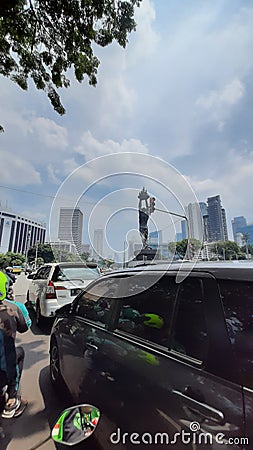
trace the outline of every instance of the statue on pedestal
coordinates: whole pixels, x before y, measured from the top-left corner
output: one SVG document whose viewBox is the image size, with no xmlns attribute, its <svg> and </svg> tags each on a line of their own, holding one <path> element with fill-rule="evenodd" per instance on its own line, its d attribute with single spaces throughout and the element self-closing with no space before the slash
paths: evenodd
<svg viewBox="0 0 253 450">
<path fill-rule="evenodd" d="M 150 208 L 148 204 L 148 200 L 150 197 L 145 188 L 143 187 L 142 191 L 140 191 L 138 196 L 139 200 L 138 208 L 139 212 L 139 229 L 142 241 L 143 246 L 143 250 L 148 248 L 148 221 L 150 214 Z M 143 207 L 143 203 L 144 201 L 144 205 Z"/>
</svg>

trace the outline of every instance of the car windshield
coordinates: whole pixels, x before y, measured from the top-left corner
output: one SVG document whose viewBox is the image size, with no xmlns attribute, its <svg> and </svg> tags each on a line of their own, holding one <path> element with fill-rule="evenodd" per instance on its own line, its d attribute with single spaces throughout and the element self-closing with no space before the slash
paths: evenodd
<svg viewBox="0 0 253 450">
<path fill-rule="evenodd" d="M 82 281 L 95 279 L 99 277 L 99 273 L 96 267 L 92 268 L 84 267 L 61 267 L 59 272 L 58 277 L 60 276 L 62 280 L 82 280 Z"/>
</svg>

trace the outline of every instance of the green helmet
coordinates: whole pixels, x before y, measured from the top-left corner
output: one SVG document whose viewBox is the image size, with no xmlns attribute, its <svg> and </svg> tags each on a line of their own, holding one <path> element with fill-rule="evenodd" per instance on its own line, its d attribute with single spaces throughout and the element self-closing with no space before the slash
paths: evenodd
<svg viewBox="0 0 253 450">
<path fill-rule="evenodd" d="M 143 323 L 147 326 L 152 327 L 150 328 L 160 329 L 163 327 L 164 323 L 164 321 L 162 317 L 156 314 L 151 313 L 147 313 L 143 315 Z"/>
</svg>

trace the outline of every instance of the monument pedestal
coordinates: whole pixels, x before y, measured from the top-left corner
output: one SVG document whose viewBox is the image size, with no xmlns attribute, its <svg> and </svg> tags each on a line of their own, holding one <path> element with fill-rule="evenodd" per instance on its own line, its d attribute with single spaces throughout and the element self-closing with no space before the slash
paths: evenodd
<svg viewBox="0 0 253 450">
<path fill-rule="evenodd" d="M 146 248 L 140 250 L 142 251 L 139 252 L 135 252 L 135 260 L 140 261 L 149 261 L 154 259 L 156 254 L 156 249 L 151 249 L 149 248 L 145 249 Z"/>
</svg>

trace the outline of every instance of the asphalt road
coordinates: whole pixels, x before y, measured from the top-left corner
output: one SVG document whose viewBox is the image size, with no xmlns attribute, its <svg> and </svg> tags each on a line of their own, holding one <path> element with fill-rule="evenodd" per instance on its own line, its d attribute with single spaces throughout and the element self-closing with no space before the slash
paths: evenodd
<svg viewBox="0 0 253 450">
<path fill-rule="evenodd" d="M 1 419 L 1 424 L 4 430 L 6 437 L 0 441 L 0 450 L 52 450 L 58 448 L 50 438 L 50 431 L 59 416 L 61 411 L 67 406 L 62 399 L 57 397 L 52 388 L 49 377 L 49 342 L 50 326 L 46 329 L 42 331 L 33 324 L 31 330 L 23 334 L 17 334 L 17 345 L 22 345 L 26 353 L 24 367 L 21 382 L 21 392 L 23 397 L 29 401 L 28 406 L 22 415 L 15 419 Z M 14 287 L 15 291 L 16 300 L 25 303 L 28 281 L 23 273 L 17 279 Z M 68 448 L 60 446 L 61 449 Z"/>
</svg>

